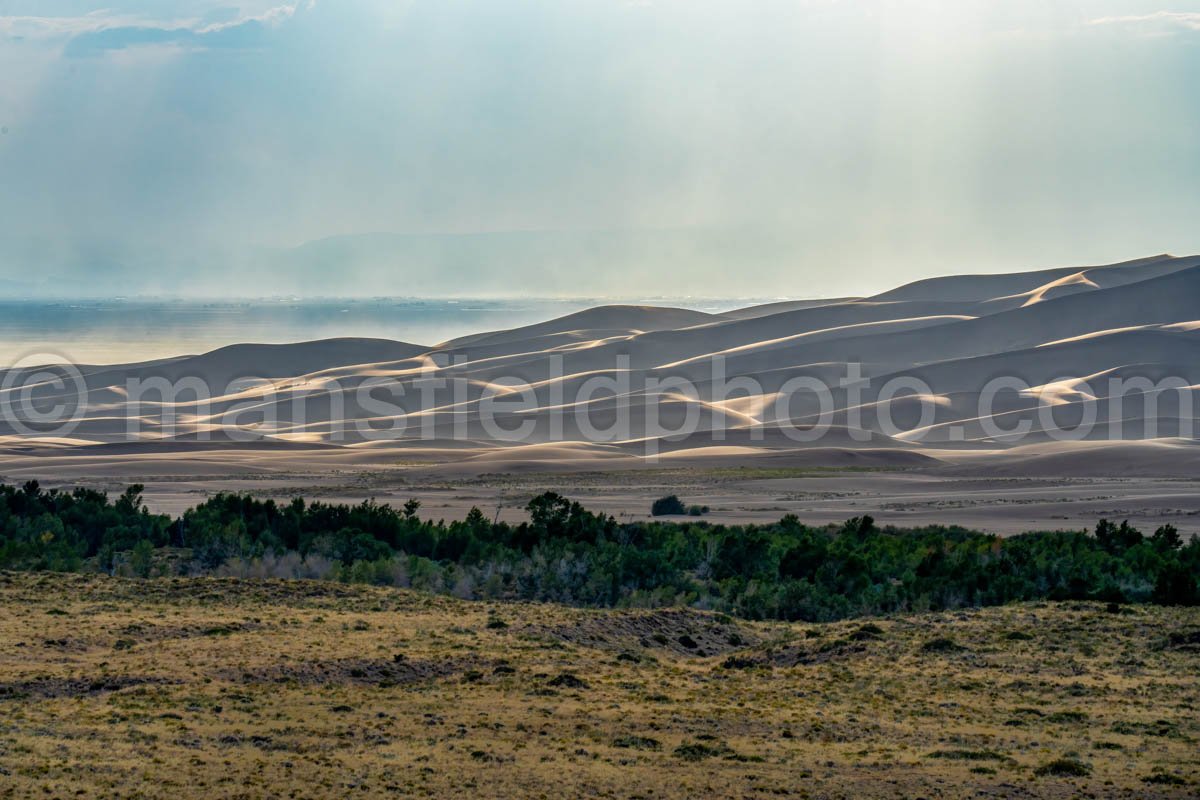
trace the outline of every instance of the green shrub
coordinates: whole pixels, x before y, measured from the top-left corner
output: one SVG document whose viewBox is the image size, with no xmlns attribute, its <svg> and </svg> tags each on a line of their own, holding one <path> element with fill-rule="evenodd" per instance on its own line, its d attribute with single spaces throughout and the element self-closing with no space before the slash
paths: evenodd
<svg viewBox="0 0 1200 800">
<path fill-rule="evenodd" d="M 134 576 L 141 578 L 149 578 L 152 574 L 154 551 L 153 544 L 148 540 L 143 539 L 134 546 L 130 558 L 130 568 Z"/>
<path fill-rule="evenodd" d="M 661 750 L 662 744 L 657 740 L 652 738 L 633 735 L 619 736 L 613 742 L 613 747 L 622 748 L 657 751 Z"/>
<path fill-rule="evenodd" d="M 671 515 L 684 515 L 688 511 L 682 502 L 677 496 L 672 494 L 658 499 L 653 502 L 651 509 L 651 515 L 655 517 Z"/>
<path fill-rule="evenodd" d="M 1166 772 L 1158 771 L 1142 778 L 1142 781 L 1148 784 L 1179 786 L 1188 785 L 1188 781 L 1182 777 Z"/>
<path fill-rule="evenodd" d="M 1037 768 L 1034 773 L 1039 776 L 1084 777 L 1091 773 L 1091 768 L 1077 759 L 1068 757 L 1054 760 Z"/>
<path fill-rule="evenodd" d="M 731 755 L 733 751 L 726 746 L 721 744 L 710 745 L 700 742 L 684 742 L 672 752 L 676 757 L 686 761 L 700 761 L 711 758 Z"/>
</svg>

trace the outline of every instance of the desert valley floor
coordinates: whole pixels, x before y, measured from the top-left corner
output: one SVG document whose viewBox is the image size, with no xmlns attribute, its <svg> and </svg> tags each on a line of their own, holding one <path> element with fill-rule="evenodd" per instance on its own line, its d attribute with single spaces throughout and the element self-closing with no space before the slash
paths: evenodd
<svg viewBox="0 0 1200 800">
<path fill-rule="evenodd" d="M 464 471 L 451 465 L 389 464 L 358 466 L 298 458 L 294 452 L 285 456 L 259 453 L 237 458 L 205 452 L 182 461 L 174 454 L 158 458 L 79 460 L 8 459 L 0 477 L 11 484 L 39 478 L 45 486 L 86 486 L 119 494 L 129 483 L 144 483 L 147 504 L 156 512 L 178 514 L 218 491 L 234 491 L 285 500 L 296 495 L 327 502 L 356 503 L 368 498 L 399 506 L 412 497 L 421 500 L 425 516 L 459 520 L 474 506 L 506 521 L 522 521 L 529 498 L 548 490 L 560 492 L 592 509 L 626 520 L 648 519 L 652 500 L 674 492 L 689 504 L 707 505 L 712 523 L 772 522 L 792 512 L 809 524 L 836 523 L 868 513 L 881 523 L 907 527 L 949 523 L 1004 535 L 1033 530 L 1089 529 L 1101 518 L 1128 520 L 1147 531 L 1168 523 L 1189 534 L 1200 521 L 1200 475 L 1150 477 L 1145 475 L 1027 474 L 1017 465 L 1005 470 L 1011 456 L 995 454 L 982 466 L 971 461 L 930 467 L 885 467 L 841 464 L 800 465 L 807 459 L 762 456 L 750 460 L 700 459 L 679 466 L 669 461 L 617 470 L 562 469 L 550 471 L 535 463 L 515 471 Z"/>
</svg>

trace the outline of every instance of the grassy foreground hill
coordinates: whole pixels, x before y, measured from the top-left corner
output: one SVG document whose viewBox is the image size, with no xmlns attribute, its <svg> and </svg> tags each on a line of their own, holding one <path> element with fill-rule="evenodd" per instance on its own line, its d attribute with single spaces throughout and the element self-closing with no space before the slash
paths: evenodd
<svg viewBox="0 0 1200 800">
<path fill-rule="evenodd" d="M 79 574 L 0 573 L 0 797 L 351 797 L 355 796 L 604 797 L 1188 797 L 1200 792 L 1200 609 L 1084 603 L 1042 603 L 824 624 L 747 622 L 692 610 L 592 611 L 550 605 L 471 602 L 395 589 L 303 581 L 245 581 L 213 578 L 134 580 Z"/>
</svg>

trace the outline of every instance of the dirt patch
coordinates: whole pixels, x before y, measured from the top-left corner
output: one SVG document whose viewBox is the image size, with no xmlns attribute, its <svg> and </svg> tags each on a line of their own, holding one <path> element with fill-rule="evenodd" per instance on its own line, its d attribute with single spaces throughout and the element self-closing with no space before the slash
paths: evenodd
<svg viewBox="0 0 1200 800">
<path fill-rule="evenodd" d="M 49 638 L 42 641 L 42 646 L 48 649 L 63 652 L 81 653 L 87 651 L 87 643 L 79 639 L 71 638 Z"/>
<path fill-rule="evenodd" d="M 1166 645 L 1167 649 L 1198 654 L 1200 654 L 1200 627 L 1188 630 L 1173 632 L 1169 635 Z"/>
<path fill-rule="evenodd" d="M 0 683 L 0 701 L 22 699 L 30 697 L 48 698 L 81 698 L 119 691 L 132 687 L 148 685 L 170 685 L 179 683 L 177 681 L 154 677 L 140 676 L 106 676 L 94 678 L 76 678 L 44 677 L 20 681 Z"/>
<path fill-rule="evenodd" d="M 767 645 L 766 647 L 749 649 L 731 655 L 718 665 L 718 669 L 731 670 L 765 668 L 788 668 L 800 666 L 819 665 L 861 658 L 872 650 L 874 645 L 882 636 L 866 627 L 846 637 L 824 641 L 814 640 L 792 643 L 781 646 Z"/>
<path fill-rule="evenodd" d="M 158 625 L 141 622 L 130 623 L 117 631 L 122 638 L 138 643 L 207 637 L 222 637 L 240 633 L 264 630 L 269 626 L 256 622 L 217 622 L 182 626 Z"/>
<path fill-rule="evenodd" d="M 751 628 L 725 616 L 684 609 L 672 609 L 641 612 L 613 612 L 585 616 L 572 624 L 534 630 L 565 642 L 604 650 L 631 651 L 642 649 L 660 649 L 686 656 L 702 657 L 726 654 L 758 645 L 762 640 Z"/>
<path fill-rule="evenodd" d="M 302 685 L 343 685 L 387 687 L 453 677 L 478 668 L 481 662 L 473 658 L 452 658 L 437 660 L 414 660 L 399 655 L 389 659 L 342 659 L 273 664 L 265 667 L 238 671 L 221 671 L 219 677 L 234 682 L 269 683 L 296 683 Z"/>
</svg>

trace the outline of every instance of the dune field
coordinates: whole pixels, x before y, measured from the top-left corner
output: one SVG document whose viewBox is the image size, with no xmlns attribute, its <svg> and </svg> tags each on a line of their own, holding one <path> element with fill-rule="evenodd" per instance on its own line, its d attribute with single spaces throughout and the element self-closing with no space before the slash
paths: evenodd
<svg viewBox="0 0 1200 800">
<path fill-rule="evenodd" d="M 12 368 L 1 372 L 0 477 L 10 482 L 37 478 L 48 485 L 145 486 L 151 507 L 175 511 L 216 490 L 390 500 L 418 496 L 450 517 L 475 504 L 513 515 L 541 487 L 573 492 L 595 509 L 644 517 L 651 499 L 669 488 L 710 506 L 716 520 L 777 519 L 782 511 L 830 521 L 869 511 L 890 522 L 952 521 L 998 531 L 1089 525 L 1100 515 L 1178 524 L 1200 511 L 1194 399 L 1200 380 L 1200 258 L 1163 255 L 1115 265 L 925 279 L 872 297 L 774 303 L 722 314 L 647 306 L 603 306 L 518 329 L 486 332 L 430 346 L 377 339 L 337 339 L 281 345 L 246 344 L 146 363 Z"/>
</svg>

